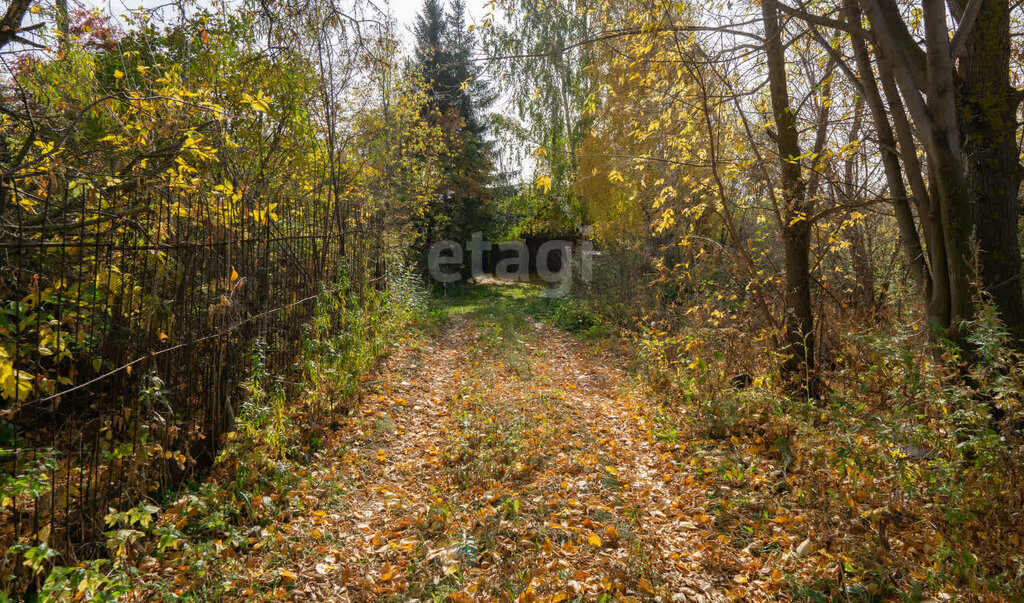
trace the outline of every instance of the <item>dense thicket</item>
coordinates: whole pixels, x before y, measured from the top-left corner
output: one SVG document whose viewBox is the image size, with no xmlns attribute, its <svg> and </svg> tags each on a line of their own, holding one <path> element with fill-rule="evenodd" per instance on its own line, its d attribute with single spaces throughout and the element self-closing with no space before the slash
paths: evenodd
<svg viewBox="0 0 1024 603">
<path fill-rule="evenodd" d="M 975 317 L 977 303 L 994 302 L 1007 329 L 1016 334 L 1020 322 L 1019 170 L 1017 113 L 1020 94 L 1009 83 L 1020 71 L 1012 46 L 1010 5 L 922 5 L 873 0 L 806 7 L 766 1 L 753 8 L 635 2 L 560 4 L 541 8 L 507 2 L 487 38 L 491 52 L 507 66 L 529 132 L 556 132 L 541 139 L 523 136 L 522 142 L 534 144 L 540 189 L 569 203 L 578 199 L 582 217 L 575 224 L 593 223 L 604 243 L 640 247 L 655 261 L 709 252 L 707 238 L 735 257 L 765 322 L 777 326 L 788 356 L 786 371 L 812 380 L 815 357 L 814 298 L 823 296 L 846 307 L 877 310 L 880 294 L 896 283 L 879 280 L 879 263 L 891 261 L 869 247 L 880 240 L 899 241 L 904 259 L 898 270 L 913 280 L 932 334 L 964 344 L 963 323 Z M 849 266 L 850 284 L 828 283 L 847 276 L 829 269 L 836 261 Z M 547 191 L 550 182 L 570 181 L 570 190 Z M 767 307 L 760 293 L 769 293 L 779 308 Z"/>
<path fill-rule="evenodd" d="M 122 510 L 170 491 L 212 464 L 243 414 L 250 427 L 283 415 L 262 403 L 293 390 L 266 375 L 325 373 L 345 396 L 357 388 L 348 364 L 366 366 L 390 302 L 411 290 L 406 272 L 437 241 L 516 237 L 592 239 L 601 251 L 576 269 L 570 298 L 548 308 L 555 323 L 601 336 L 616 330 L 663 407 L 656 412 L 673 441 L 683 429 L 706 458 L 722 459 L 720 486 L 744 491 L 720 499 L 719 529 L 735 531 L 748 556 L 759 529 L 763 558 L 793 564 L 770 547 L 772 514 L 795 510 L 827 542 L 823 554 L 840 579 L 813 592 L 850 598 L 850 580 L 871 598 L 989 591 L 996 597 L 1019 595 L 1022 580 L 1024 421 L 1021 344 L 1024 333 L 1020 240 L 1022 8 L 1005 0 L 875 0 L 662 2 L 653 0 L 496 0 L 470 25 L 465 1 L 425 0 L 413 23 L 413 48 L 404 56 L 390 16 L 369 1 L 269 0 L 213 11 L 187 3 L 114 16 L 75 10 L 62 0 L 14 0 L 0 17 L 0 287 L 0 463 L 10 468 L 0 488 L 4 564 L 41 574 L 58 554 L 70 565 L 98 552 L 107 508 Z M 782 466 L 771 487 L 747 488 L 759 454 Z M 523 174 L 496 174 L 501 155 Z M 31 577 L 9 570 L 9 584 L 26 585 Z M 888 530 L 924 540 L 912 547 Z"/>
</svg>

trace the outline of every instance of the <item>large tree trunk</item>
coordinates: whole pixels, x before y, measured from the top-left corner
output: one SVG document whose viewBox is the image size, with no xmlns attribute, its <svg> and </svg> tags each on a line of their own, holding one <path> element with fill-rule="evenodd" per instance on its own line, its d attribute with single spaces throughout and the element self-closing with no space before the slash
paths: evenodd
<svg viewBox="0 0 1024 603">
<path fill-rule="evenodd" d="M 1007 0 L 983 0 L 975 21 L 965 42 L 959 65 L 960 79 L 959 109 L 963 127 L 962 154 L 969 196 L 973 203 L 973 215 L 980 254 L 980 274 L 982 285 L 996 303 L 1002 318 L 1018 339 L 1024 334 L 1024 309 L 1022 305 L 1020 274 L 1021 266 L 1018 244 L 1018 214 L 1017 197 L 1021 176 L 1016 144 L 1016 110 L 1018 97 L 1009 80 L 1010 35 L 1009 26 L 1009 5 Z"/>
<path fill-rule="evenodd" d="M 809 258 L 811 203 L 805 194 L 805 184 L 802 173 L 796 116 L 790 105 L 786 80 L 784 49 L 782 45 L 776 0 L 763 0 L 762 5 L 765 33 L 765 49 L 773 117 L 778 131 L 776 141 L 780 164 L 782 196 L 785 214 L 783 226 L 783 237 L 785 261 L 785 317 L 784 321 L 786 356 L 782 369 L 788 377 L 798 379 L 806 395 L 815 395 L 813 318 L 810 291 Z"/>
</svg>

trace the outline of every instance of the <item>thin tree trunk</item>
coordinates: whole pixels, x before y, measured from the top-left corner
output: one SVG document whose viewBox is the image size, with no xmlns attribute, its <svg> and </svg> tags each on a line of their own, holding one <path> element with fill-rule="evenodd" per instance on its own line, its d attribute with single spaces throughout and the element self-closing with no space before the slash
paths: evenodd
<svg viewBox="0 0 1024 603">
<path fill-rule="evenodd" d="M 919 162 L 911 128 L 900 97 L 889 60 L 883 56 L 878 61 L 879 78 L 888 106 L 894 132 L 898 140 L 898 149 L 910 187 L 926 244 L 926 250 L 930 264 L 932 284 L 931 293 L 926 299 L 926 310 L 929 323 L 939 329 L 946 329 L 950 323 L 950 305 L 949 274 L 945 243 L 941 229 L 936 224 L 938 219 L 933 201 L 938 195 L 925 184 L 923 168 Z"/>
<path fill-rule="evenodd" d="M 868 51 L 863 39 L 852 35 L 851 40 L 860 77 L 865 102 L 870 110 L 878 142 L 879 151 L 883 165 L 906 261 L 918 287 L 926 300 L 930 299 L 932 294 L 932 281 L 904 183 L 894 133 L 879 90 Z M 846 0 L 845 7 L 848 22 L 860 25 L 861 16 L 856 0 Z"/>
<path fill-rule="evenodd" d="M 785 214 L 783 238 L 785 261 L 785 315 L 784 320 L 786 356 L 782 369 L 789 377 L 799 378 L 805 393 L 810 396 L 816 395 L 814 383 L 814 340 L 809 271 L 810 220 L 811 203 L 805 196 L 805 183 L 802 174 L 796 116 L 791 107 L 786 81 L 785 61 L 776 0 L 763 0 L 762 6 L 765 34 L 765 49 L 773 117 L 778 131 L 776 141 L 779 155 L 783 202 Z"/>
<path fill-rule="evenodd" d="M 948 319 L 933 325 L 957 340 L 960 321 L 971 319 L 973 312 L 974 278 L 970 244 L 973 231 L 973 220 L 966 182 L 960 160 L 959 129 L 944 0 L 922 0 L 926 53 L 926 70 L 916 72 L 905 55 L 901 54 L 900 35 L 908 35 L 900 22 L 895 22 L 884 15 L 883 0 L 863 0 L 874 33 L 885 58 L 890 62 L 895 81 L 902 93 L 905 105 L 913 119 L 918 137 L 924 144 L 928 160 L 928 171 L 935 193 L 929 196 L 937 215 L 935 238 L 942 238 L 947 265 L 949 304 Z M 919 82 L 925 83 L 927 103 L 918 88 Z M 933 270 L 937 292 L 938 279 L 937 270 Z"/>
<path fill-rule="evenodd" d="M 951 62 L 947 23 L 947 14 L 944 0 L 922 0 L 928 69 L 928 108 L 931 115 L 931 144 L 928 149 L 930 174 L 937 184 L 939 207 L 948 262 L 950 293 L 950 334 L 957 339 L 960 322 L 973 316 L 974 271 L 970 243 L 973 232 L 973 219 L 967 182 L 962 171 L 954 80 Z"/>
<path fill-rule="evenodd" d="M 873 314 L 875 307 L 875 284 L 874 267 L 867 244 L 865 230 L 862 224 L 854 223 L 846 231 L 846 236 L 850 246 L 851 261 L 855 279 L 852 299 L 856 308 L 867 315 Z M 856 159 L 859 155 L 854 155 L 844 160 L 844 180 L 842 184 L 843 194 L 849 202 L 854 203 L 859 197 L 855 183 L 856 177 Z M 848 136 L 848 143 L 852 144 L 861 139 L 860 129 L 862 125 L 864 107 L 866 103 L 865 94 L 856 101 L 853 123 Z M 909 204 L 906 209 L 909 213 Z"/>
<path fill-rule="evenodd" d="M 21 25 L 32 4 L 32 0 L 15 0 L 8 5 L 2 17 L 0 17 L 0 49 L 2 49 L 9 43 L 19 37 Z"/>
<path fill-rule="evenodd" d="M 59 38 L 59 50 L 62 57 L 66 56 L 70 51 L 70 37 L 69 24 L 70 20 L 69 16 L 67 0 L 56 0 L 56 22 Z"/>
</svg>

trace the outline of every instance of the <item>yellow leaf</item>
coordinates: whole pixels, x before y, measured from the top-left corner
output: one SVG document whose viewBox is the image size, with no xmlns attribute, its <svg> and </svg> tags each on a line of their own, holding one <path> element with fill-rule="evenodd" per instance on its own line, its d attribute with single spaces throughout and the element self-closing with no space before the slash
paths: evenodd
<svg viewBox="0 0 1024 603">
<path fill-rule="evenodd" d="M 295 582 L 297 578 L 296 574 L 295 574 L 290 571 L 286 570 L 282 570 L 280 573 L 281 578 L 283 583 L 287 584 L 291 584 Z"/>
<path fill-rule="evenodd" d="M 258 91 L 255 97 L 243 92 L 242 103 L 248 105 L 255 111 L 266 113 L 269 111 L 269 98 L 264 96 L 263 95 L 262 91 Z"/>
<path fill-rule="evenodd" d="M 120 79 L 124 77 L 124 73 L 120 70 L 115 70 L 113 75 L 116 79 Z"/>
<path fill-rule="evenodd" d="M 239 277 L 239 276 L 235 269 L 232 267 L 231 275 L 230 280 L 233 284 Z"/>
<path fill-rule="evenodd" d="M 538 176 L 535 182 L 536 187 L 544 193 L 544 195 L 548 193 L 552 185 L 552 179 L 548 176 L 542 175 Z"/>
<path fill-rule="evenodd" d="M 602 547 L 602 542 L 599 536 L 592 532 L 588 534 L 587 539 L 590 544 L 595 547 Z"/>
<path fill-rule="evenodd" d="M 655 232 L 659 234 L 665 230 L 671 227 L 675 224 L 674 211 L 672 208 L 668 208 L 663 212 L 661 222 L 655 226 Z"/>
<path fill-rule="evenodd" d="M 2 396 L 7 399 L 16 399 L 20 401 L 27 399 L 32 390 L 33 392 L 35 376 L 22 370 L 14 371 L 12 363 L 4 362 L 3 367 L 4 378 L 0 384 L 2 387 Z"/>
</svg>

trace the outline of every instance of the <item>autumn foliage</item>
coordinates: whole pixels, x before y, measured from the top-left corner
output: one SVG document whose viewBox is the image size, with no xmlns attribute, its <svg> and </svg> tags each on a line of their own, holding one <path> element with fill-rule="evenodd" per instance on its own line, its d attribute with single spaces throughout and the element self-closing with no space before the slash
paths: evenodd
<svg viewBox="0 0 1024 603">
<path fill-rule="evenodd" d="M 0 15 L 0 578 L 5 593 L 51 600 L 641 601 L 1016 600 L 1024 594 L 1024 381 L 1019 234 L 1021 7 L 1002 0 L 878 0 L 658 2 L 651 0 L 496 0 L 478 5 L 427 0 L 414 17 L 365 0 L 242 2 L 218 7 L 182 2 L 114 15 L 48 0 L 15 0 Z M 564 296 L 531 282 L 500 282 L 466 259 L 453 268 L 463 283 L 431 283 L 428 249 L 447 238 L 463 243 L 481 234 L 495 241 L 566 239 Z"/>
</svg>

